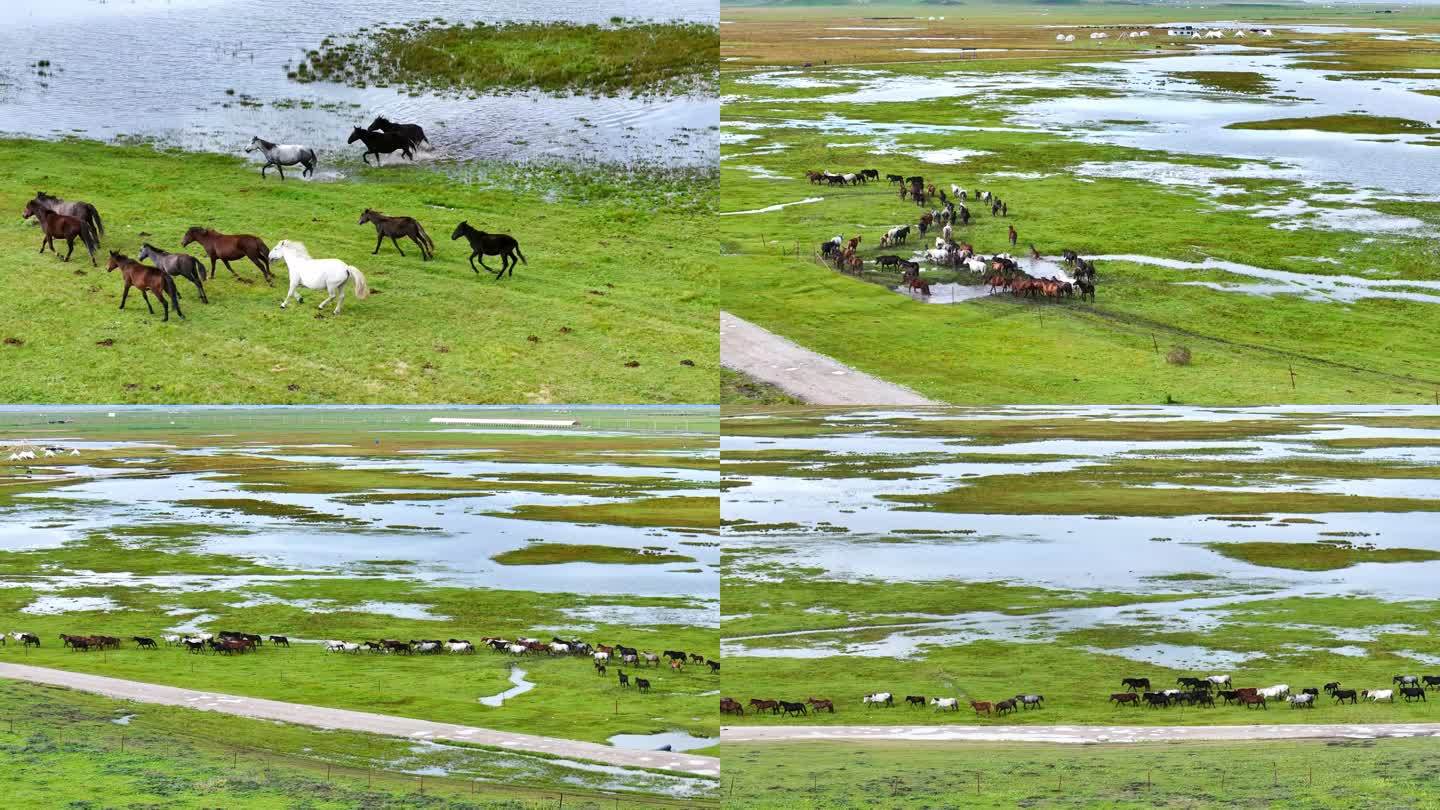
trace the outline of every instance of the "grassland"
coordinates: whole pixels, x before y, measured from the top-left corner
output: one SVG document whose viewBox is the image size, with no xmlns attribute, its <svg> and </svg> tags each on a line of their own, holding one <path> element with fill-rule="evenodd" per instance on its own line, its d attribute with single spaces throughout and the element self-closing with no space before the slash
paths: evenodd
<svg viewBox="0 0 1440 810">
<path fill-rule="evenodd" d="M 679 562 L 695 562 L 694 558 L 679 554 L 594 545 L 555 543 L 538 543 L 526 547 L 505 552 L 492 557 L 496 562 L 507 565 L 546 565 L 585 562 L 604 564 L 661 564 Z"/>
<path fill-rule="evenodd" d="M 816 245 L 836 233 L 864 235 L 860 256 L 874 259 L 883 227 L 914 221 L 917 210 L 884 184 L 826 189 L 806 183 L 805 171 L 870 169 L 998 192 L 1011 208 L 1005 219 L 976 210 L 976 221 L 956 235 L 987 254 L 1007 249 L 1006 227 L 1016 227 L 1022 253 L 1030 242 L 1048 256 L 1070 248 L 1084 255 L 1143 255 L 1195 262 L 1216 258 L 1261 268 L 1314 275 L 1374 273 L 1376 277 L 1434 281 L 1427 240 L 1418 234 L 1281 227 L 1241 205 L 1216 205 L 1228 187 L 1256 205 L 1282 205 L 1307 191 L 1290 179 L 1229 178 L 1210 188 L 1107 175 L 1103 166 L 1169 167 L 1202 175 L 1236 170 L 1244 161 L 1107 145 L 1063 131 L 1041 131 L 1016 117 L 1032 100 L 1082 100 L 1098 91 L 1072 85 L 1098 62 L 1138 55 L 1132 46 L 1116 42 L 1055 53 L 1052 30 L 997 20 L 1005 8 L 967 7 L 945 20 L 897 20 L 883 25 L 926 30 L 870 33 L 835 29 L 880 25 L 857 18 L 855 10 L 745 9 L 726 13 L 723 74 L 724 120 L 731 142 L 722 145 L 723 212 L 744 212 L 818 196 L 823 200 L 764 213 L 727 215 L 719 222 L 724 277 L 721 306 L 801 345 L 944 402 L 1135 402 L 1200 404 L 1278 402 L 1434 402 L 1440 376 L 1433 361 L 1413 351 L 1433 304 L 1371 298 L 1343 304 L 1293 295 L 1250 295 L 1193 285 L 1232 285 L 1237 277 L 1218 270 L 1174 270 L 1117 260 L 1101 261 L 1098 302 L 1056 306 L 999 295 L 950 305 L 923 304 L 891 290 L 899 277 L 867 269 L 861 279 L 841 275 L 815 260 Z M 1263 46 L 1342 53 L 1331 69 L 1353 56 L 1352 72 L 1412 54 L 1405 66 L 1440 65 L 1440 53 L 1426 46 L 1327 35 L 1320 45 L 1298 45 L 1286 34 Z M 982 36 L 1006 53 L 971 56 L 900 53 L 896 36 Z M 1047 24 L 1142 22 L 1152 11 L 1086 6 L 1048 9 Z M 1440 207 L 1426 203 L 1377 203 L 1378 212 L 1413 217 L 1429 230 L 1440 224 Z M 1222 88 L 1212 76 L 1189 76 L 1205 91 L 1265 95 L 1249 78 L 1231 73 Z M 759 65 L 815 64 L 798 75 L 820 86 L 758 80 Z M 1176 345 L 1190 349 L 1192 363 L 1172 365 L 1165 355 Z M 1361 130 L 1389 132 L 1386 121 L 1368 116 Z M 1268 8 L 1254 12 L 1277 24 L 1289 11 Z M 935 271 L 931 283 L 966 278 Z M 958 90 L 940 95 L 932 89 L 942 80 Z M 726 388 L 727 403 L 746 401 L 734 388 Z M 1418 31 L 1434 22 L 1427 17 L 1405 24 Z M 861 86 L 876 88 L 851 100 L 845 94 Z M 882 73 L 846 74 L 852 64 Z M 1375 345 L 1397 347 L 1396 354 L 1373 352 Z M 966 149 L 962 158 L 936 150 Z M 1170 49 L 1147 48 L 1161 60 Z"/>
<path fill-rule="evenodd" d="M 0 735 L 0 760 L 10 777 L 6 802 L 11 807 L 88 807 L 137 805 L 179 808 L 328 808 L 441 806 L 461 810 L 558 804 L 563 791 L 565 804 L 593 808 L 622 796 L 625 803 L 646 807 L 677 805 L 674 790 L 693 791 L 691 801 L 705 804 L 705 784 L 699 780 L 674 780 L 638 771 L 618 778 L 569 768 L 545 758 L 461 745 L 418 746 L 412 741 L 350 732 L 314 729 L 184 709 L 116 701 L 83 693 L 8 682 L 0 685 L 0 713 L 6 720 Z"/>
<path fill-rule="evenodd" d="M 1440 801 L 1440 788 L 1430 768 L 1434 744 L 1428 740 L 1385 739 L 1221 744 L 1198 743 L 1089 746 L 1054 745 L 950 744 L 927 742 L 725 744 L 721 751 L 727 766 L 727 806 L 742 808 L 891 808 L 936 807 L 1173 808 L 1225 807 L 1240 808 L 1424 808 Z"/>
<path fill-rule="evenodd" d="M 342 82 L 363 87 L 402 85 L 412 90 L 478 93 L 535 89 L 551 92 L 579 92 L 597 94 L 679 92 L 714 89 L 715 59 L 720 37 L 715 26 L 699 23 L 628 21 L 616 17 L 607 25 L 548 22 L 447 24 L 427 21 L 411 25 L 365 29 L 341 42 L 327 38 L 289 73 L 294 80 Z"/>
<path fill-rule="evenodd" d="M 1440 130 L 1413 119 L 1355 114 L 1290 118 L 1277 118 L 1229 124 L 1226 128 L 1250 130 L 1311 130 L 1327 132 L 1370 134 L 1430 134 Z"/>
<path fill-rule="evenodd" d="M 201 223 L 229 233 L 255 233 L 272 245 L 283 238 L 305 242 L 314 256 L 337 256 L 364 270 L 377 295 L 362 301 L 350 297 L 341 316 L 315 317 L 311 305 L 279 309 L 287 275 L 277 262 L 277 287 L 266 287 L 247 261 L 234 266 L 250 283 L 238 283 L 222 266 L 207 287 L 212 304 L 201 304 L 190 287 L 180 289 L 187 319 L 162 324 L 135 302 L 118 312 L 120 280 L 82 257 L 66 265 L 50 254 L 38 255 L 39 230 L 17 217 L 0 230 L 0 292 L 15 308 L 0 334 L 1 400 L 8 402 L 218 403 L 599 402 L 709 402 L 718 386 L 715 250 L 709 219 L 716 189 L 712 175 L 478 165 L 344 167 L 345 179 L 334 182 L 262 181 L 254 165 L 229 157 L 73 141 L 2 140 L 0 158 L 15 167 L 0 194 L 0 208 L 17 213 L 36 189 L 93 202 L 105 220 L 103 247 L 136 255 L 143 240 L 174 251 L 187 227 Z M 471 272 L 462 249 L 444 238 L 458 221 L 516 235 L 530 263 L 502 282 Z M 372 258 L 373 232 L 354 224 L 366 207 L 417 217 L 439 243 L 435 262 L 385 249 Z M 337 157 L 321 155 L 322 177 Z"/>
</svg>

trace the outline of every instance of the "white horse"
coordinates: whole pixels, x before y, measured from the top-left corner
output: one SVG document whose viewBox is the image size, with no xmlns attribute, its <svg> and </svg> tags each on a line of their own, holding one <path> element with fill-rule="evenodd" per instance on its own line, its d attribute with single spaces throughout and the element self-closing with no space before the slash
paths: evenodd
<svg viewBox="0 0 1440 810">
<path fill-rule="evenodd" d="M 302 304 L 304 296 L 296 293 L 299 287 L 315 290 L 325 289 L 328 295 L 317 307 L 322 308 L 334 298 L 335 302 L 334 315 L 340 313 L 344 298 L 344 285 L 347 280 L 353 280 L 356 298 L 362 299 L 367 298 L 370 292 L 362 272 L 338 259 L 312 259 L 303 243 L 283 239 L 269 252 L 270 261 L 283 260 L 286 264 L 290 281 L 287 295 L 280 305 L 283 310 L 292 296 Z"/>
<path fill-rule="evenodd" d="M 1289 685 L 1281 684 L 1258 690 L 1258 694 L 1267 699 L 1287 698 L 1290 694 L 1291 689 Z"/>
<path fill-rule="evenodd" d="M 892 693 L 886 692 L 880 692 L 867 695 L 862 699 L 862 703 L 868 706 L 879 705 L 883 705 L 888 706 L 893 705 L 893 697 Z"/>
<path fill-rule="evenodd" d="M 1225 675 L 1211 675 L 1206 677 L 1206 680 L 1210 683 L 1217 686 L 1229 686 L 1231 683 L 1231 676 L 1227 674 Z"/>
<path fill-rule="evenodd" d="M 958 698 L 937 698 L 931 699 L 931 705 L 935 706 L 937 711 L 946 709 L 958 711 Z"/>
<path fill-rule="evenodd" d="M 1366 699 L 1372 702 L 1388 701 L 1393 703 L 1394 689 L 1385 689 L 1383 690 L 1362 690 L 1362 696 Z"/>
<path fill-rule="evenodd" d="M 268 162 L 262 166 L 262 179 L 270 166 L 276 166 L 282 180 L 284 180 L 283 166 L 303 164 L 302 177 L 312 175 L 317 160 L 314 150 L 303 145 L 287 144 L 276 144 L 257 137 L 252 137 L 252 141 L 244 152 L 249 153 L 260 150 Z"/>
</svg>

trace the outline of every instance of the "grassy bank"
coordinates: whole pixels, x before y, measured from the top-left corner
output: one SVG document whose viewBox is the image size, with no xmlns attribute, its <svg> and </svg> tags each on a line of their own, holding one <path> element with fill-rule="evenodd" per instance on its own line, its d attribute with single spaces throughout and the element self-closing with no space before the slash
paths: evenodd
<svg viewBox="0 0 1440 810">
<path fill-rule="evenodd" d="M 364 807 L 516 808 L 538 802 L 555 807 L 563 791 L 566 805 L 597 807 L 622 797 L 627 806 L 658 807 L 677 805 L 676 790 L 703 803 L 707 792 L 704 780 L 679 780 L 640 771 L 599 774 L 571 768 L 547 758 L 461 745 L 416 745 L 413 741 L 359 733 L 316 729 L 191 710 L 113 700 L 89 694 L 14 682 L 0 682 L 0 762 L 10 776 L 6 802 L 11 807 L 109 807 L 122 796 L 127 806 L 272 810 L 303 807 L 318 810 Z"/>
<path fill-rule="evenodd" d="M 1440 788 L 1431 773 L 1432 743 L 1427 740 L 1384 739 L 1374 740 L 1193 743 L 1089 746 L 1033 744 L 950 744 L 927 742 L 725 744 L 727 808 L 905 808 L 918 807 L 1193 808 L 1222 806 L 1236 808 L 1423 808 L 1440 801 Z"/>
<path fill-rule="evenodd" d="M 699 23 L 629 21 L 614 17 L 609 25 L 529 22 L 449 24 L 431 22 L 366 30 L 342 41 L 328 38 L 289 74 L 296 80 L 342 82 L 363 87 L 401 85 L 410 89 L 473 94 L 524 89 L 598 94 L 676 92 L 714 89 L 719 33 L 715 26 Z"/>
<path fill-rule="evenodd" d="M 72 141 L 0 140 L 0 158 L 15 167 L 0 194 L 0 209 L 18 215 L 0 230 L 0 294 L 15 307 L 2 332 L 0 399 L 7 402 L 222 403 L 388 402 L 711 402 L 718 385 L 714 243 L 708 220 L 715 190 L 714 179 L 540 168 L 388 166 L 380 170 L 346 166 L 347 178 L 334 182 L 262 181 L 255 166 L 234 158 Z M 95 203 L 105 221 L 104 247 L 135 256 L 144 240 L 173 251 L 189 225 L 204 224 L 228 233 L 255 233 L 272 246 L 281 239 L 302 240 L 316 257 L 338 257 L 364 271 L 377 296 L 357 301 L 351 293 L 341 316 L 315 317 L 316 296 L 281 311 L 288 275 L 278 262 L 276 287 L 266 287 L 248 261 L 234 266 L 250 283 L 239 283 L 222 267 L 207 288 L 212 304 L 203 305 L 185 280 L 179 284 L 186 320 L 161 324 L 135 297 L 119 312 L 120 279 L 81 256 L 69 264 L 37 251 L 41 233 L 17 214 L 36 189 Z M 468 249 L 446 238 L 459 221 L 516 236 L 529 263 L 499 283 L 468 268 Z M 437 260 L 423 264 L 411 249 L 403 259 L 388 244 L 374 257 L 374 229 L 355 225 L 366 207 L 419 219 L 437 242 Z M 322 175 L 333 158 L 322 154 Z"/>
</svg>

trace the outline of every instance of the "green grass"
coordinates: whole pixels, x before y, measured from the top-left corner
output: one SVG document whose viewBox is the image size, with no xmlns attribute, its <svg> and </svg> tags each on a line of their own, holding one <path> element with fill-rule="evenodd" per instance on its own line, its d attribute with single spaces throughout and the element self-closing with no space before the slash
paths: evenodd
<svg viewBox="0 0 1440 810">
<path fill-rule="evenodd" d="M 1310 130 L 1343 133 L 1374 134 L 1428 134 L 1440 131 L 1422 122 L 1411 119 L 1359 114 L 1341 114 L 1337 115 L 1291 118 L 1279 118 L 1235 123 L 1227 125 L 1227 129 L 1260 130 Z"/>
<path fill-rule="evenodd" d="M 1251 71 L 1174 71 L 1167 75 L 1194 81 L 1208 89 L 1249 94 L 1264 94 L 1273 91 L 1273 84 L 1262 74 Z"/>
<path fill-rule="evenodd" d="M 1440 559 L 1440 552 L 1408 548 L 1371 548 L 1324 542 L 1299 544 L 1294 543 L 1253 541 L 1206 544 L 1208 548 L 1230 558 L 1261 566 L 1309 571 L 1338 570 L 1365 563 L 1395 563 L 1428 561 Z"/>
<path fill-rule="evenodd" d="M 727 808 L 892 808 L 937 807 L 1010 808 L 1164 808 L 1176 810 L 1217 807 L 1263 810 L 1270 808 L 1424 808 L 1440 802 L 1440 784 L 1433 776 L 1433 742 L 1417 739 L 1103 745 L 937 743 L 924 741 L 856 743 L 835 742 L 725 743 Z"/>
<path fill-rule="evenodd" d="M 33 807 L 302 808 L 394 807 L 515 808 L 541 802 L 553 807 L 566 792 L 565 803 L 590 808 L 622 797 L 626 805 L 668 806 L 676 802 L 665 793 L 671 785 L 685 784 L 702 803 L 707 793 L 705 780 L 675 780 L 636 770 L 614 777 L 564 767 L 544 757 L 463 745 L 419 747 L 406 739 L 269 722 L 195 710 L 121 701 L 67 690 L 10 681 L 0 685 L 0 763 L 10 777 L 5 803 L 11 807 Z"/>
<path fill-rule="evenodd" d="M 741 404 L 759 406 L 801 405 L 802 401 L 790 395 L 778 387 L 768 383 L 762 382 L 747 375 L 722 367 L 721 376 L 720 403 L 730 405 Z"/>
<path fill-rule="evenodd" d="M 336 182 L 262 181 L 255 165 L 230 157 L 71 141 L 0 140 L 0 160 L 14 165 L 0 207 L 16 216 L 0 229 L 0 293 L 14 308 L 0 331 L 1 401 L 150 403 L 711 402 L 718 386 L 716 252 L 708 216 L 716 189 L 713 175 L 600 169 L 516 168 L 487 164 L 366 167 L 343 165 L 347 178 Z M 188 226 L 205 223 L 228 233 L 258 233 L 271 246 L 283 238 L 304 241 L 315 256 L 337 256 L 362 269 L 378 294 L 362 301 L 350 296 L 341 316 L 314 316 L 315 297 L 280 310 L 288 276 L 277 262 L 277 287 L 237 283 L 222 266 L 207 287 L 212 303 L 202 305 L 189 285 L 180 289 L 187 320 L 162 323 L 135 300 L 118 312 L 120 281 L 82 256 L 68 264 L 38 250 L 40 230 L 17 216 L 37 188 L 96 204 L 107 226 L 103 246 L 135 255 L 144 240 L 174 251 Z M 445 238 L 458 221 L 516 235 L 530 263 L 502 282 L 470 272 L 464 247 Z M 365 207 L 418 217 L 438 244 L 436 261 L 402 258 L 389 247 L 372 257 L 373 231 L 354 224 Z M 321 154 L 321 173 L 331 170 L 341 155 Z M 236 271 L 258 281 L 256 269 L 242 261 Z"/>
<path fill-rule="evenodd" d="M 639 527 L 664 527 L 714 530 L 718 528 L 719 514 L 719 500 L 710 497 L 684 496 L 685 497 L 652 498 L 625 502 L 556 506 L 524 504 L 505 512 L 491 513 L 517 519 L 584 524 L 593 523 Z"/>
<path fill-rule="evenodd" d="M 526 89 L 604 94 L 713 90 L 720 33 L 715 26 L 702 23 L 619 21 L 606 25 L 547 22 L 440 24 L 430 22 L 362 31 L 341 43 L 329 37 L 289 74 L 296 80 L 342 82 L 363 87 L 401 85 L 413 91 L 457 91 L 470 94 Z"/>
<path fill-rule="evenodd" d="M 680 554 L 606 546 L 563 543 L 534 543 L 528 546 L 494 555 L 491 559 L 503 565 L 547 565 L 580 562 L 607 564 L 645 565 L 696 561 L 693 557 Z"/>
</svg>

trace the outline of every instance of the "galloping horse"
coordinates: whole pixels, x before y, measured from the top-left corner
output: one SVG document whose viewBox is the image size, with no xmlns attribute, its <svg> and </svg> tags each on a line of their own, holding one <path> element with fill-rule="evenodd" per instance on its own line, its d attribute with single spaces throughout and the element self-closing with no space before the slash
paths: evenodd
<svg viewBox="0 0 1440 810">
<path fill-rule="evenodd" d="M 140 288 L 148 310 L 153 315 L 153 310 L 147 293 L 154 292 L 165 312 L 162 321 L 168 321 L 170 305 L 172 301 L 177 315 L 183 319 L 184 315 L 180 308 L 179 297 L 173 278 L 163 270 L 142 264 L 112 250 L 107 265 L 107 271 L 120 270 L 124 281 L 120 309 L 124 310 L 129 290 L 133 287 Z"/>
<path fill-rule="evenodd" d="M 34 200 L 43 207 L 63 215 L 74 217 L 90 224 L 97 236 L 103 237 L 105 232 L 101 218 L 95 206 L 87 202 L 81 201 L 68 201 L 54 196 L 42 191 L 37 191 Z"/>
<path fill-rule="evenodd" d="M 418 125 L 393 122 L 383 116 L 377 116 L 367 128 L 369 130 L 401 135 L 408 139 L 413 149 L 418 149 L 422 143 L 428 145 L 429 143 L 422 127 Z"/>
<path fill-rule="evenodd" d="M 259 149 L 268 161 L 262 167 L 262 179 L 270 166 L 277 166 L 282 182 L 285 178 L 283 171 L 283 166 L 303 164 L 302 177 L 313 175 L 313 171 L 317 161 L 315 151 L 303 145 L 287 144 L 276 144 L 257 137 L 252 137 L 251 144 L 244 150 L 247 154 Z"/>
<path fill-rule="evenodd" d="M 223 263 L 237 279 L 243 280 L 230 265 L 230 261 L 248 257 L 260 270 L 267 283 L 273 285 L 273 277 L 270 269 L 269 250 L 259 237 L 246 234 L 226 235 L 212 229 L 193 225 L 186 231 L 180 246 L 185 247 L 197 241 L 205 251 L 210 260 L 210 279 L 215 278 L 217 260 Z"/>
<path fill-rule="evenodd" d="M 346 143 L 353 143 L 359 140 L 365 145 L 366 150 L 362 155 L 362 161 L 368 165 L 368 156 L 372 154 L 376 156 L 376 166 L 380 166 L 380 155 L 392 153 L 398 150 L 405 157 L 413 160 L 412 143 L 408 136 L 402 134 L 367 130 L 355 126 Z"/>
<path fill-rule="evenodd" d="M 98 239 L 94 228 L 87 221 L 53 211 L 36 200 L 29 201 L 23 210 L 22 217 L 27 219 L 33 216 L 39 221 L 43 235 L 42 243 L 39 251 L 42 255 L 47 245 L 58 255 L 58 251 L 54 246 L 54 239 L 58 237 L 67 240 L 67 253 L 63 260 L 68 262 L 73 252 L 74 239 L 79 238 L 89 254 L 92 261 L 92 266 L 96 266 L 95 253 L 99 246 Z"/>
<path fill-rule="evenodd" d="M 362 214 L 357 224 L 373 223 L 377 234 L 377 243 L 371 255 L 377 255 L 385 237 L 390 238 L 400 255 L 405 256 L 398 243 L 398 237 L 408 237 L 420 248 L 423 262 L 433 257 L 434 246 L 433 242 L 418 221 L 410 217 L 390 217 L 367 208 Z"/>
<path fill-rule="evenodd" d="M 465 237 L 472 250 L 469 260 L 473 271 L 478 275 L 475 263 L 478 258 L 481 267 L 495 274 L 495 280 L 499 280 L 508 271 L 513 278 L 513 267 L 520 263 L 528 263 L 520 250 L 517 240 L 506 234 L 491 234 L 475 229 L 463 220 L 452 233 L 452 241 Z M 483 260 L 486 255 L 500 255 L 503 267 L 497 272 L 488 267 Z"/>
<path fill-rule="evenodd" d="M 269 260 L 279 259 L 286 263 L 290 280 L 289 289 L 280 306 L 285 309 L 291 297 L 303 304 L 303 295 L 296 292 L 301 287 L 314 290 L 326 289 L 328 295 L 317 307 L 322 308 L 334 298 L 335 302 L 334 315 L 340 314 L 344 299 L 344 285 L 347 280 L 353 281 L 356 298 L 363 299 L 369 296 L 370 292 L 362 272 L 338 259 L 314 259 L 309 254 L 303 243 L 281 240 L 269 254 Z"/>
<path fill-rule="evenodd" d="M 198 259 L 186 253 L 171 253 L 157 248 L 147 242 L 142 244 L 142 248 L 138 256 L 139 261 L 151 260 L 159 268 L 172 276 L 185 277 L 195 285 L 203 303 L 209 304 L 203 285 L 205 274 L 204 267 Z"/>
</svg>

